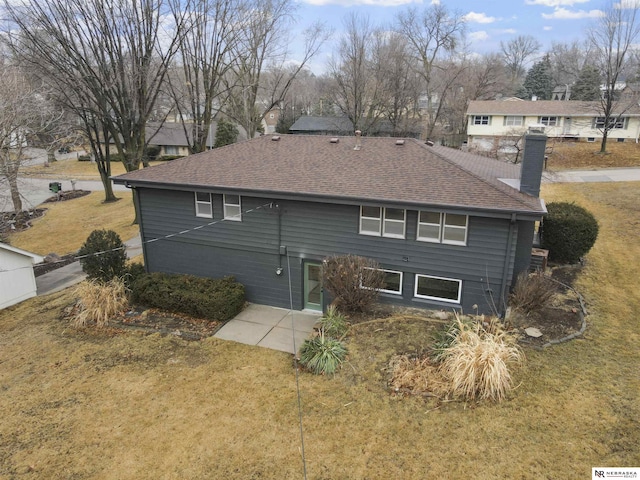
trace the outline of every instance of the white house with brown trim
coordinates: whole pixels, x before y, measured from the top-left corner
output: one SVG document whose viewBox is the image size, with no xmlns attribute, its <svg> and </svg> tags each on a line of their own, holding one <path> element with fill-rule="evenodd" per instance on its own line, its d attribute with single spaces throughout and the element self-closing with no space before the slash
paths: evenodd
<svg viewBox="0 0 640 480">
<path fill-rule="evenodd" d="M 602 130 L 604 123 L 600 102 L 568 101 L 532 101 L 511 98 L 502 100 L 480 101 L 471 101 L 466 114 L 468 143 L 470 150 L 487 151 L 498 149 L 523 134 L 533 125 L 543 125 L 545 134 L 550 138 L 558 138 L 579 141 L 595 142 L 602 138 Z M 616 118 L 612 119 L 613 127 L 609 132 L 608 138 L 612 141 L 623 142 L 638 142 L 640 135 L 640 106 L 636 103 L 621 102 L 616 105 Z"/>
<path fill-rule="evenodd" d="M 44 261 L 43 257 L 12 246 L 4 243 L 0 242 L 0 309 L 16 304 L 36 295 L 36 285 L 33 265 Z"/>
</svg>

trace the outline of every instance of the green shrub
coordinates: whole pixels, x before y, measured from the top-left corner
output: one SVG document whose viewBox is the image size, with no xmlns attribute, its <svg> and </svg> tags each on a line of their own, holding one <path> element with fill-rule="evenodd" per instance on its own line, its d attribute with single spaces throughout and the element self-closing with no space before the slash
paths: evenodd
<svg viewBox="0 0 640 480">
<path fill-rule="evenodd" d="M 147 306 L 177 313 L 183 313 L 191 316 L 213 320 L 225 321 L 234 317 L 242 310 L 245 302 L 245 293 L 244 286 L 235 281 L 234 277 L 226 277 L 222 279 L 212 279 L 186 275 L 159 273 L 141 274 L 132 284 L 132 301 Z"/>
<path fill-rule="evenodd" d="M 94 230 L 89 236 L 78 252 L 82 268 L 90 280 L 96 280 L 100 282 L 108 282 L 115 277 L 122 277 L 125 272 L 125 267 L 127 258 L 124 244 L 118 234 L 112 230 L 100 229 L 102 230 Z"/>
<path fill-rule="evenodd" d="M 541 235 L 542 247 L 549 250 L 549 260 L 560 263 L 577 263 L 593 246 L 597 238 L 599 228 L 595 217 L 585 209 L 573 203 L 561 202 L 554 202 L 547 205 L 548 214 L 544 218 Z"/>
<path fill-rule="evenodd" d="M 377 301 L 380 289 L 384 288 L 384 274 L 375 260 L 353 255 L 332 256 L 324 260 L 323 269 L 324 286 L 334 297 L 338 307 L 347 312 L 362 312 L 370 310 Z"/>
<path fill-rule="evenodd" d="M 130 290 L 133 283 L 141 276 L 146 274 L 145 266 L 140 263 L 136 262 L 131 262 L 126 265 L 125 270 L 123 277 L 126 287 Z"/>
<path fill-rule="evenodd" d="M 181 158 L 183 158 L 183 156 L 181 155 L 165 155 L 160 157 L 156 160 L 163 161 L 169 161 Z"/>
<path fill-rule="evenodd" d="M 336 307 L 332 305 L 327 308 L 327 312 L 325 314 L 320 320 L 321 327 L 327 335 L 336 338 L 340 338 L 345 335 L 349 327 L 346 317 L 338 311 Z"/>
<path fill-rule="evenodd" d="M 345 359 L 347 352 L 345 345 L 340 341 L 325 335 L 325 333 L 322 329 L 320 335 L 310 339 L 305 340 L 300 351 L 300 363 L 315 374 L 333 374 Z"/>
<path fill-rule="evenodd" d="M 153 161 L 157 160 L 161 150 L 160 146 L 151 145 L 146 147 L 143 154 L 147 161 Z"/>
</svg>

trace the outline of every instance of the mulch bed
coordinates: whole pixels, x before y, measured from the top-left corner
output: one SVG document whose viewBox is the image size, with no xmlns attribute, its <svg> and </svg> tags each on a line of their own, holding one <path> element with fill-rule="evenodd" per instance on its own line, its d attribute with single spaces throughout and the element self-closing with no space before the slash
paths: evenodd
<svg viewBox="0 0 640 480">
<path fill-rule="evenodd" d="M 58 194 L 48 198 L 42 203 L 52 203 L 62 201 L 70 200 L 88 195 L 92 192 L 91 191 L 81 190 L 74 190 L 70 191 L 62 191 Z"/>
</svg>

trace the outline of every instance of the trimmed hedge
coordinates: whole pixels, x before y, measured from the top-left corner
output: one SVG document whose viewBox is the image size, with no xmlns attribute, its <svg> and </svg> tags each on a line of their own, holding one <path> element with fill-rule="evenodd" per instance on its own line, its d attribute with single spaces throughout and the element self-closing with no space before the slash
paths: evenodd
<svg viewBox="0 0 640 480">
<path fill-rule="evenodd" d="M 78 252 L 82 269 L 90 280 L 95 280 L 105 283 L 110 281 L 115 277 L 122 277 L 125 272 L 125 268 L 127 259 L 126 248 L 118 234 L 112 230 L 101 229 L 92 231 L 85 242 L 81 247 Z"/>
<path fill-rule="evenodd" d="M 543 219 L 541 240 L 542 248 L 549 250 L 549 260 L 560 263 L 577 263 L 593 246 L 597 238 L 599 227 L 595 217 L 588 211 L 582 207 L 573 203 L 563 202 L 552 202 L 547 205 L 548 214 Z"/>
<path fill-rule="evenodd" d="M 245 301 L 245 290 L 243 285 L 235 281 L 234 277 L 227 277 L 220 279 L 203 278 L 190 275 L 170 274 L 157 272 L 138 276 L 132 283 L 131 290 L 132 301 L 149 307 L 156 308 L 176 313 L 182 313 L 192 316 L 211 320 L 226 321 L 237 315 L 243 308 Z"/>
</svg>

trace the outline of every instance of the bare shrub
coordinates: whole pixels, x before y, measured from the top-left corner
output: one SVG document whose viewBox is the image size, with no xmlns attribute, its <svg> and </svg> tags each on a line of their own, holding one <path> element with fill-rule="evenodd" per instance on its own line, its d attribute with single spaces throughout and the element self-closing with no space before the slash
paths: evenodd
<svg viewBox="0 0 640 480">
<path fill-rule="evenodd" d="M 80 311 L 73 322 L 76 327 L 85 326 L 90 323 L 94 323 L 99 327 L 103 327 L 108 325 L 109 319 L 121 312 L 126 308 L 128 304 L 126 287 L 123 280 L 115 278 L 106 283 L 88 280 L 80 284 L 76 289 L 76 293 L 80 298 Z"/>
<path fill-rule="evenodd" d="M 468 400 L 483 399 L 495 401 L 501 401 L 512 387 L 512 379 L 509 369 L 509 364 L 522 362 L 524 357 L 515 340 L 511 335 L 496 328 L 494 323 L 491 333 L 485 330 L 480 322 L 470 325 L 458 319 L 458 334 L 453 343 L 447 350 L 441 368 L 444 376 L 450 383 L 450 393 L 455 397 L 461 397 Z"/>
<path fill-rule="evenodd" d="M 389 385 L 394 392 L 406 394 L 428 396 L 436 396 L 440 397 L 445 396 L 448 392 L 448 384 L 441 374 L 438 366 L 433 363 L 428 357 L 411 357 L 407 355 L 397 355 L 392 358 L 389 363 L 391 374 Z"/>
<path fill-rule="evenodd" d="M 379 264 L 374 260 L 353 255 L 346 255 L 342 256 L 335 256 L 325 259 L 323 267 L 324 287 L 335 297 L 337 306 L 342 310 L 348 312 L 362 312 L 369 311 L 377 301 L 380 289 L 384 287 L 384 273 L 380 270 Z"/>
<path fill-rule="evenodd" d="M 514 309 L 523 313 L 528 314 L 536 310 L 549 305 L 553 297 L 557 290 L 556 284 L 541 271 L 529 274 L 523 272 L 519 274 L 512 292 L 510 296 L 510 304 Z"/>
</svg>

